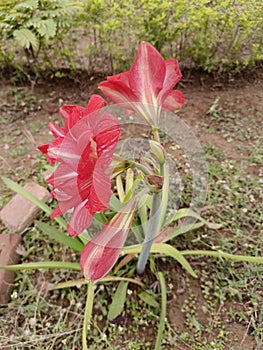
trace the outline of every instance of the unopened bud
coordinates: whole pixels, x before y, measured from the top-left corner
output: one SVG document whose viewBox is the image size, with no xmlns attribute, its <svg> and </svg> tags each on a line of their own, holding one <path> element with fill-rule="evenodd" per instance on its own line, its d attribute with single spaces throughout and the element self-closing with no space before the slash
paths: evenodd
<svg viewBox="0 0 263 350">
<path fill-rule="evenodd" d="M 149 141 L 151 150 L 153 154 L 156 158 L 160 165 L 164 164 L 165 160 L 165 155 L 163 146 L 158 142 L 153 140 L 151 140 Z"/>
</svg>

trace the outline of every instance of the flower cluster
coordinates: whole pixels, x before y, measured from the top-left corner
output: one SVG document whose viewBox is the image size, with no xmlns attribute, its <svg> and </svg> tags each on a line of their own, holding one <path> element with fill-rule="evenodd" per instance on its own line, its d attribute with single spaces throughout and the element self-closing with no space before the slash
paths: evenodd
<svg viewBox="0 0 263 350">
<path fill-rule="evenodd" d="M 78 235 L 91 225 L 95 213 L 100 212 L 108 208 L 111 195 L 111 178 L 107 171 L 113 159 L 120 135 L 119 121 L 101 108 L 108 104 L 100 95 L 92 95 L 86 108 L 72 105 L 64 105 L 59 111 L 66 121 L 63 129 L 53 123 L 49 123 L 49 128 L 55 138 L 50 143 L 39 146 L 39 150 L 46 155 L 47 160 L 52 164 L 58 163 L 54 173 L 48 178 L 47 183 L 52 186 L 52 194 L 59 204 L 51 214 L 52 218 L 62 215 L 71 210 L 73 211 L 67 230 L 70 235 L 74 236 Z M 181 107 L 184 102 L 184 96 L 181 91 L 172 89 L 182 77 L 176 59 L 165 60 L 153 46 L 146 42 L 142 42 L 130 71 L 109 77 L 99 84 L 99 89 L 112 101 L 126 110 L 127 114 L 137 113 L 153 127 L 158 127 L 161 110 L 173 111 Z M 117 260 L 132 222 L 136 202 L 132 199 L 107 223 L 97 235 L 87 243 L 82 252 L 80 262 L 84 276 L 93 282 L 101 278 L 110 270 Z"/>
</svg>

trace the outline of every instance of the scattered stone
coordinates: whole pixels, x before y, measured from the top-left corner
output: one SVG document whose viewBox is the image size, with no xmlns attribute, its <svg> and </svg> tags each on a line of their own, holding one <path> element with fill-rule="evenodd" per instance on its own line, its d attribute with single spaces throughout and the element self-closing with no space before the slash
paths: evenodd
<svg viewBox="0 0 263 350">
<path fill-rule="evenodd" d="M 4 266 L 8 265 L 17 264 L 19 261 L 19 256 L 16 251 L 19 244 L 21 240 L 21 236 L 18 234 L 0 234 L 0 265 Z M 0 305 L 8 303 L 13 286 L 13 284 L 15 273 L 14 271 L 0 270 Z"/>
<path fill-rule="evenodd" d="M 39 208 L 31 202 L 20 195 L 16 194 L 6 206 L 2 209 L 0 213 L 0 217 L 3 223 L 8 227 L 10 231 L 19 233 L 25 230 L 26 227 L 30 226 L 35 218 L 39 211 Z M 35 183 L 28 183 L 23 187 L 30 192 L 40 200 L 46 203 L 50 198 L 50 194 L 48 190 L 39 185 Z"/>
</svg>

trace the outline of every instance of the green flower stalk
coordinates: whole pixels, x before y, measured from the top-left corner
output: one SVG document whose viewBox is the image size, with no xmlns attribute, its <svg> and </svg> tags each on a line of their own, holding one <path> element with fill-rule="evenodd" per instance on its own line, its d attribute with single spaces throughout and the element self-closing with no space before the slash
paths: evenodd
<svg viewBox="0 0 263 350">
<path fill-rule="evenodd" d="M 150 215 L 150 220 L 149 220 L 147 229 L 144 241 L 142 245 L 142 249 L 139 258 L 137 266 L 137 272 L 138 274 L 142 274 L 144 272 L 150 252 L 153 242 L 158 230 L 160 215 L 161 210 L 161 206 L 162 192 L 160 191 L 153 195 L 152 205 Z"/>
</svg>

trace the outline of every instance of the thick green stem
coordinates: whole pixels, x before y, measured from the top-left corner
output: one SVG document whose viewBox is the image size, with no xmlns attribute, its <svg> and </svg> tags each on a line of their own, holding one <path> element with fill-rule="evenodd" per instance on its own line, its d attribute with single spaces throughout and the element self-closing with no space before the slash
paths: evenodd
<svg viewBox="0 0 263 350">
<path fill-rule="evenodd" d="M 160 215 L 161 208 L 162 192 L 160 191 L 156 193 L 154 193 L 153 198 L 151 210 L 150 217 L 148 224 L 147 230 L 144 241 L 142 247 L 137 266 L 137 272 L 138 274 L 142 274 L 144 272 L 150 252 L 153 242 L 158 230 Z"/>
<path fill-rule="evenodd" d="M 85 310 L 83 326 L 82 337 L 82 346 L 83 350 L 88 350 L 87 343 L 87 330 L 90 325 L 91 318 L 93 306 L 94 294 L 93 283 L 90 281 L 89 280 L 87 292 L 87 296 Z"/>
</svg>

